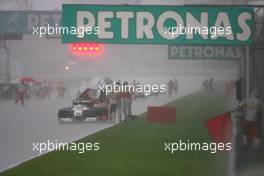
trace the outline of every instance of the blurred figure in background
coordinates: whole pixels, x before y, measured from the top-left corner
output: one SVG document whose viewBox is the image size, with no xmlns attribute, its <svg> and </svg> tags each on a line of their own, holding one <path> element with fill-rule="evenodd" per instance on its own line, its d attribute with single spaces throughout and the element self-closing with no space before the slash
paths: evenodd
<svg viewBox="0 0 264 176">
<path fill-rule="evenodd" d="M 228 80 L 226 83 L 226 94 L 229 96 L 235 96 L 235 94 L 236 82 L 233 80 Z"/>
<path fill-rule="evenodd" d="M 124 121 L 125 121 L 130 117 L 132 113 L 131 112 L 132 101 L 132 97 L 130 93 L 130 90 L 125 89 L 125 90 L 126 91 L 122 92 L 121 97 L 121 103 L 122 109 L 124 116 Z M 127 86 L 128 89 L 128 84 L 125 80 L 123 84 L 124 88 Z"/>
<path fill-rule="evenodd" d="M 24 97 L 26 93 L 27 88 L 25 82 L 21 82 L 18 86 L 18 89 L 16 95 L 15 104 L 16 104 L 20 101 L 21 101 L 21 105 L 25 105 L 24 102 Z"/>
<path fill-rule="evenodd" d="M 117 103 L 118 93 L 117 93 L 113 91 L 109 94 L 109 118 L 111 122 L 112 120 L 116 119 L 116 107 Z"/>
<path fill-rule="evenodd" d="M 110 117 L 108 115 L 108 102 L 107 97 L 105 91 L 101 90 L 100 89 L 99 96 L 99 101 L 101 109 L 100 118 L 100 120 L 110 120 Z"/>
<path fill-rule="evenodd" d="M 122 93 L 121 92 L 117 92 L 116 101 L 116 105 L 117 117 L 116 122 L 119 123 L 121 122 L 122 118 L 122 110 L 121 99 Z M 121 85 L 120 81 L 117 81 L 116 85 L 118 86 L 122 86 Z"/>
<path fill-rule="evenodd" d="M 47 88 L 47 97 L 49 100 L 52 93 L 53 89 L 51 81 L 48 81 Z"/>
<path fill-rule="evenodd" d="M 168 94 L 170 97 L 173 93 L 173 91 L 175 87 L 173 80 L 169 80 L 167 84 L 168 88 Z"/>
<path fill-rule="evenodd" d="M 261 140 L 262 122 L 262 114 L 263 116 L 262 102 L 257 97 L 257 91 L 253 90 L 251 94 L 250 98 L 244 100 L 240 103 L 239 107 L 240 107 L 242 111 L 243 121 L 242 119 L 243 146 L 247 148 L 252 146 L 254 150 L 259 149 L 261 144 Z"/>
<path fill-rule="evenodd" d="M 65 94 L 66 88 L 64 82 L 60 81 L 57 83 L 57 90 L 58 98 L 63 98 Z"/>
<path fill-rule="evenodd" d="M 176 78 L 174 80 L 174 86 L 173 84 L 174 88 L 174 94 L 177 94 L 178 90 L 178 82 Z"/>
<path fill-rule="evenodd" d="M 206 94 L 207 92 L 208 94 L 208 79 L 204 80 L 202 83 L 202 87 Z"/>
<path fill-rule="evenodd" d="M 207 90 L 208 88 L 208 93 L 214 93 L 214 79 L 212 78 L 210 78 L 208 82 L 208 87 Z"/>
</svg>

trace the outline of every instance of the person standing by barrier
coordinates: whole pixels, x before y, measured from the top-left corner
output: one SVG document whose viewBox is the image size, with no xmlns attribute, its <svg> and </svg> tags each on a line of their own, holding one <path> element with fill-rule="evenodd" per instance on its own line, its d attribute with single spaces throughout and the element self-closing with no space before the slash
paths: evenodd
<svg viewBox="0 0 264 176">
<path fill-rule="evenodd" d="M 122 92 L 116 92 L 117 96 L 116 97 L 116 107 L 117 115 L 116 122 L 119 123 L 121 122 L 122 118 L 122 106 L 121 102 Z M 116 86 L 119 86 L 120 88 L 121 84 L 119 80 L 116 84 Z"/>
<path fill-rule="evenodd" d="M 113 120 L 116 119 L 116 112 L 117 98 L 118 94 L 116 92 L 112 91 L 109 95 L 109 118 L 111 122 Z"/>
<path fill-rule="evenodd" d="M 263 111 L 261 100 L 257 98 L 257 92 L 255 89 L 251 94 L 250 98 L 246 99 L 241 102 L 239 106 L 242 111 L 242 118 L 243 116 L 242 125 L 242 130 L 243 146 L 247 148 L 251 146 L 255 149 L 259 149 L 261 144 L 262 119 Z"/>
<path fill-rule="evenodd" d="M 100 120 L 104 121 L 109 120 L 110 120 L 108 114 L 108 108 L 107 101 L 102 99 L 100 101 L 99 99 L 99 104 L 101 109 L 100 112 Z"/>
<path fill-rule="evenodd" d="M 124 116 L 124 121 L 126 121 L 131 115 L 132 98 L 132 97 L 130 93 L 130 90 L 128 90 L 129 87 L 127 82 L 125 81 L 123 84 L 123 88 L 126 90 L 122 92 L 121 97 L 121 103 L 122 109 Z"/>
<path fill-rule="evenodd" d="M 130 88 L 128 91 L 127 97 L 128 105 L 128 117 L 130 117 L 131 119 L 132 113 L 132 95 L 134 95 L 134 91 L 133 88 Z M 131 86 L 136 86 L 134 85 L 133 85 Z"/>
<path fill-rule="evenodd" d="M 26 93 L 26 86 L 25 82 L 20 82 L 22 83 L 18 85 L 18 90 L 16 94 L 15 104 L 16 104 L 20 101 L 21 101 L 21 105 L 25 105 L 24 101 L 24 97 Z"/>
<path fill-rule="evenodd" d="M 110 120 L 110 117 L 108 111 L 108 105 L 109 105 L 105 91 L 101 90 L 100 93 L 99 97 L 99 101 L 101 109 L 100 116 L 100 120 Z"/>
</svg>

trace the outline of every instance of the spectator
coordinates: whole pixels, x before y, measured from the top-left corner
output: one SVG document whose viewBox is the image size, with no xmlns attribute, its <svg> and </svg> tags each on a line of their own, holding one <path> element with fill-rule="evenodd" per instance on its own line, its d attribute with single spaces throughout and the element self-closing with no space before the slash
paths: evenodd
<svg viewBox="0 0 264 176">
<path fill-rule="evenodd" d="M 178 90 L 178 82 L 176 78 L 174 80 L 174 85 L 173 83 L 174 89 L 174 93 L 177 94 Z"/>
<path fill-rule="evenodd" d="M 20 100 L 21 102 L 22 103 L 20 104 L 25 105 L 24 102 L 24 97 L 26 93 L 26 88 L 27 90 L 25 82 L 22 82 L 22 83 L 18 85 L 18 90 L 16 94 L 15 104 L 17 104 Z"/>
<path fill-rule="evenodd" d="M 210 78 L 208 82 L 208 92 L 210 93 L 214 93 L 214 79 L 212 78 Z"/>
<path fill-rule="evenodd" d="M 109 95 L 109 117 L 110 121 L 114 119 L 116 119 L 116 109 L 118 94 L 116 92 L 112 91 Z"/>
<path fill-rule="evenodd" d="M 101 90 L 100 89 L 99 96 L 99 100 L 101 109 L 100 120 L 110 120 L 110 117 L 108 115 L 108 102 L 105 91 Z"/>
<path fill-rule="evenodd" d="M 260 137 L 261 139 L 261 134 L 262 114 L 262 105 L 261 101 L 257 97 L 257 93 L 255 89 L 251 94 L 251 97 L 242 101 L 239 105 L 242 111 L 243 117 L 242 123 L 243 143 L 244 146 L 248 146 L 251 145 L 256 149 L 260 147 L 261 142 Z"/>
<path fill-rule="evenodd" d="M 116 105 L 117 117 L 116 122 L 119 123 L 121 122 L 122 118 L 122 112 L 121 99 L 122 93 L 121 92 L 117 92 L 119 93 L 115 93 L 117 94 L 116 99 Z M 118 86 L 120 86 L 121 85 L 119 80 L 116 84 Z"/>
<path fill-rule="evenodd" d="M 168 95 L 171 96 L 173 92 L 174 87 L 174 83 L 173 80 L 169 80 L 167 84 L 168 84 Z"/>
<path fill-rule="evenodd" d="M 128 83 L 125 81 L 123 84 L 125 90 L 126 91 L 122 92 L 121 97 L 121 101 L 122 109 L 124 116 L 124 121 L 126 121 L 131 115 L 132 98 L 132 97 L 130 93 L 130 90 L 127 90 L 128 86 Z"/>
</svg>

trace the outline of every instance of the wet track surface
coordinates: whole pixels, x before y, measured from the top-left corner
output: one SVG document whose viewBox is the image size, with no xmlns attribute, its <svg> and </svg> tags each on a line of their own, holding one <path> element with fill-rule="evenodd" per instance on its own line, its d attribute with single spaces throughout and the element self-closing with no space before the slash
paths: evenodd
<svg viewBox="0 0 264 176">
<path fill-rule="evenodd" d="M 24 161 L 39 155 L 38 151 L 33 151 L 33 142 L 47 142 L 48 140 L 52 142 L 71 142 L 88 135 L 92 134 L 101 130 L 116 125 L 112 122 L 96 122 L 94 121 L 81 123 L 81 122 L 75 123 L 70 122 L 59 124 L 57 117 L 58 109 L 70 106 L 71 104 L 71 99 L 52 99 L 48 100 L 25 100 L 26 105 L 23 106 L 19 104 L 15 105 L 13 101 L 0 101 L 0 171 L 1 171 L 14 166 Z M 144 100 L 140 99 L 134 101 L 132 107 L 133 114 L 137 115 L 146 111 L 148 106 L 162 105 L 163 104 L 190 93 L 198 89 L 193 87 L 188 90 L 184 90 L 179 94 L 171 97 L 164 95 L 157 97 L 152 96 Z"/>
<path fill-rule="evenodd" d="M 69 100 L 26 100 L 26 106 L 19 105 L 15 105 L 14 102 L 8 101 L 1 101 L 0 106 L 1 112 L 0 116 L 1 120 L 0 125 L 0 170 L 13 165 L 30 158 L 39 154 L 37 151 L 33 151 L 33 142 L 47 142 L 47 140 L 55 142 L 56 140 L 60 142 L 69 142 L 79 138 L 96 132 L 115 124 L 112 123 L 101 122 L 73 123 L 67 123 L 59 124 L 57 118 L 57 113 L 58 109 L 68 105 L 72 102 Z"/>
</svg>

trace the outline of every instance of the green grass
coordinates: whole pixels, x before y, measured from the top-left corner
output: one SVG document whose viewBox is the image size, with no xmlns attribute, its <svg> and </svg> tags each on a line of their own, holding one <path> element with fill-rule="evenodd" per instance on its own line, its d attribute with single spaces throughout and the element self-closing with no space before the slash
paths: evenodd
<svg viewBox="0 0 264 176">
<path fill-rule="evenodd" d="M 128 121 L 114 127 L 106 129 L 95 134 L 82 139 L 77 142 L 100 142 L 100 151 L 86 152 L 82 155 L 75 152 L 58 151 L 47 154 L 24 163 L 14 168 L 1 173 L 0 176 L 27 176 L 31 175 L 46 176 L 145 176 L 222 176 L 226 175 L 227 154 L 222 152 L 215 154 L 211 154 L 208 152 L 195 151 L 189 152 L 177 152 L 173 154 L 164 151 L 164 142 L 176 142 L 188 139 L 195 142 L 211 142 L 204 124 L 204 120 L 224 112 L 226 101 L 222 95 L 206 96 L 201 92 L 181 98 L 166 105 L 171 106 L 175 106 L 177 110 L 177 118 L 176 123 L 170 124 L 158 124 L 146 122 L 146 113 L 142 114 L 141 117 L 133 121 Z"/>
</svg>

